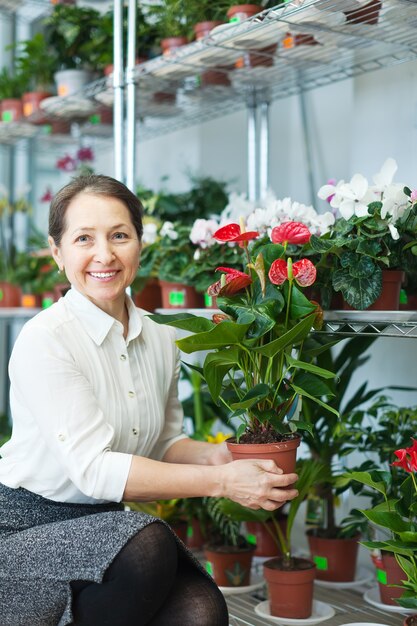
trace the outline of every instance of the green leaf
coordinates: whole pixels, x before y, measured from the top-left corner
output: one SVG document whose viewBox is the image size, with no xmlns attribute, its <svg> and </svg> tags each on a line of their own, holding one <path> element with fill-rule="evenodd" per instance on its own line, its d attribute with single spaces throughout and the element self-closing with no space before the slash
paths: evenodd
<svg viewBox="0 0 417 626">
<path fill-rule="evenodd" d="M 339 417 L 339 415 L 338 411 L 323 401 L 314 396 L 310 394 L 305 390 L 299 387 L 294 384 L 291 384 L 292 389 L 302 397 L 306 397 L 311 399 L 312 401 L 326 409 L 338 417 Z"/>
<path fill-rule="evenodd" d="M 300 371 L 295 374 L 293 381 L 295 385 L 315 397 L 330 396 L 334 395 L 332 390 L 327 383 L 326 383 L 320 378 L 312 374 L 305 372 Z"/>
<path fill-rule="evenodd" d="M 354 277 L 348 269 L 340 269 L 335 271 L 332 278 L 332 282 L 333 286 L 336 291 L 341 291 L 344 298 L 349 305 L 360 310 L 364 310 L 374 303 L 379 296 L 382 290 L 382 273 L 381 269 L 375 266 L 375 270 L 370 276 L 364 277 Z"/>
<path fill-rule="evenodd" d="M 289 365 L 289 368 L 299 369 L 313 373 L 320 377 L 327 379 L 335 377 L 335 373 L 320 367 L 313 364 L 300 361 L 293 358 L 287 354 L 285 356 L 286 360 Z"/>
<path fill-rule="evenodd" d="M 363 510 L 361 511 L 369 520 L 378 525 L 389 529 L 395 533 L 403 533 L 410 530 L 410 523 L 404 521 L 398 513 L 392 512 L 381 512 L 373 510 Z"/>
<path fill-rule="evenodd" d="M 259 348 L 253 348 L 254 352 L 261 354 L 270 358 L 274 356 L 279 352 L 285 349 L 286 347 L 294 345 L 298 343 L 308 335 L 311 330 L 315 318 L 315 314 L 312 314 L 302 320 L 291 329 L 282 335 L 277 339 Z"/>
<path fill-rule="evenodd" d="M 290 318 L 294 320 L 295 319 L 299 319 L 311 313 L 316 310 L 316 305 L 312 304 L 310 300 L 299 290 L 295 284 L 293 284 L 291 292 L 290 311 Z M 288 285 L 285 285 L 285 289 L 288 290 L 289 289 Z"/>
<path fill-rule="evenodd" d="M 206 357 L 204 362 L 203 369 L 204 377 L 207 383 L 212 398 L 217 402 L 220 395 L 224 378 L 230 369 L 239 365 L 239 350 L 236 346 L 231 348 L 216 352 L 209 353 Z"/>
<path fill-rule="evenodd" d="M 374 479 L 369 472 L 359 472 L 353 471 L 348 473 L 343 474 L 338 481 L 337 485 L 348 484 L 353 480 L 361 483 L 379 492 L 385 496 L 387 495 L 385 480 L 374 480 Z"/>
<path fill-rule="evenodd" d="M 335 246 L 334 244 L 334 240 L 328 239 L 324 239 L 323 237 L 319 237 L 315 235 L 311 235 L 310 241 L 309 242 L 312 249 L 316 252 L 323 254 L 332 251 Z"/>
<path fill-rule="evenodd" d="M 172 314 L 174 315 L 157 314 L 147 315 L 151 320 L 159 324 L 163 324 L 168 325 L 192 332 L 197 333 L 209 331 L 216 326 L 212 321 L 206 318 L 197 316 L 187 313 Z"/>
<path fill-rule="evenodd" d="M 247 409 L 258 403 L 260 401 L 268 396 L 270 392 L 270 389 L 268 385 L 261 383 L 254 386 L 248 393 L 244 395 L 240 402 L 234 403 L 230 406 L 234 409 Z"/>
<path fill-rule="evenodd" d="M 201 332 L 182 339 L 177 340 L 177 344 L 180 349 L 187 353 L 203 350 L 207 350 L 224 347 L 241 343 L 245 336 L 250 324 L 238 324 L 232 321 L 222 321 L 221 323 L 215 324 L 213 328 L 207 332 Z"/>
</svg>

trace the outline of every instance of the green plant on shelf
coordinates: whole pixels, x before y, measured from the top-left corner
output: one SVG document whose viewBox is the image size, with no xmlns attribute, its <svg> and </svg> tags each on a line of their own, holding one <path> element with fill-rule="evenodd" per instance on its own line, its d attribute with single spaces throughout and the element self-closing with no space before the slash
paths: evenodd
<svg viewBox="0 0 417 626">
<path fill-rule="evenodd" d="M 18 72 L 27 77 L 28 81 L 29 90 L 38 91 L 49 91 L 53 82 L 53 76 L 56 66 L 54 57 L 50 52 L 45 37 L 43 33 L 36 33 L 31 39 L 20 41 L 14 46 L 16 50 L 16 67 Z"/>
<path fill-rule="evenodd" d="M 26 74 L 16 70 L 14 71 L 6 67 L 3 67 L 0 72 L 0 100 L 11 99 L 20 99 L 24 93 L 29 90 L 29 78 Z"/>
</svg>

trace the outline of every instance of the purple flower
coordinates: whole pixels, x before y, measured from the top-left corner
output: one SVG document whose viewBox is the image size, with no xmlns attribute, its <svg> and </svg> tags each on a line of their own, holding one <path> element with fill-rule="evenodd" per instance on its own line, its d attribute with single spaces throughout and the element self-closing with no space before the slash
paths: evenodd
<svg viewBox="0 0 417 626">
<path fill-rule="evenodd" d="M 52 189 L 49 187 L 48 186 L 46 190 L 40 199 L 41 202 L 51 202 L 53 198 Z"/>
<path fill-rule="evenodd" d="M 72 156 L 66 155 L 65 156 L 59 159 L 58 160 L 56 164 L 57 169 L 67 172 L 71 172 L 76 170 L 77 166 L 76 160 L 71 157 Z"/>
<path fill-rule="evenodd" d="M 76 157 L 80 162 L 91 161 L 95 160 L 94 159 L 94 155 L 92 149 L 89 147 L 83 147 L 85 148 L 80 148 L 77 152 Z"/>
</svg>

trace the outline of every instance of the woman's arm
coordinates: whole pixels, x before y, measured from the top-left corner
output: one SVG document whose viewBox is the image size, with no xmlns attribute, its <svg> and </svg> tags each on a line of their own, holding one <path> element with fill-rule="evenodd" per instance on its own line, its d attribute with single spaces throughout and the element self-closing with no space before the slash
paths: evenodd
<svg viewBox="0 0 417 626">
<path fill-rule="evenodd" d="M 215 444 L 186 438 L 178 441 L 171 445 L 166 452 L 162 460 L 169 463 L 188 463 L 200 465 L 221 465 L 232 461 L 232 456 L 227 447 L 225 442 Z"/>
</svg>

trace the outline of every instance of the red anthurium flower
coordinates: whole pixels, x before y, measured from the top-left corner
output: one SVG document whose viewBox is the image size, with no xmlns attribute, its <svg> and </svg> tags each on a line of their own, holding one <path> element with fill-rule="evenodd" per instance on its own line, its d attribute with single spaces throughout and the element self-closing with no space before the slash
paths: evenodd
<svg viewBox="0 0 417 626">
<path fill-rule="evenodd" d="M 315 282 L 316 276 L 316 269 L 313 263 L 307 259 L 304 258 L 292 264 L 292 275 L 299 286 L 306 287 L 311 285 Z M 278 259 L 272 263 L 269 272 L 269 278 L 272 283 L 276 285 L 281 285 L 289 278 L 288 271 L 288 265 L 286 261 L 282 259 Z"/>
<path fill-rule="evenodd" d="M 271 235 L 271 241 L 274 243 L 303 244 L 307 243 L 310 240 L 311 234 L 308 228 L 303 224 L 299 222 L 285 222 L 280 225 L 273 228 Z"/>
<path fill-rule="evenodd" d="M 213 235 L 213 238 L 221 242 L 239 242 L 248 241 L 256 238 L 260 234 L 256 231 L 252 231 L 242 232 L 240 225 L 236 223 L 232 223 L 218 229 Z"/>
<path fill-rule="evenodd" d="M 232 295 L 247 287 L 252 281 L 252 277 L 243 272 L 231 268 L 219 267 L 215 270 L 226 272 L 225 273 L 220 280 L 210 286 L 207 290 L 208 295 L 213 296 Z"/>
<path fill-rule="evenodd" d="M 404 449 L 400 449 L 394 452 L 399 460 L 391 464 L 394 466 L 401 467 L 409 473 L 413 472 L 417 472 L 417 440 L 413 439 L 413 444 L 411 447 Z"/>
</svg>

